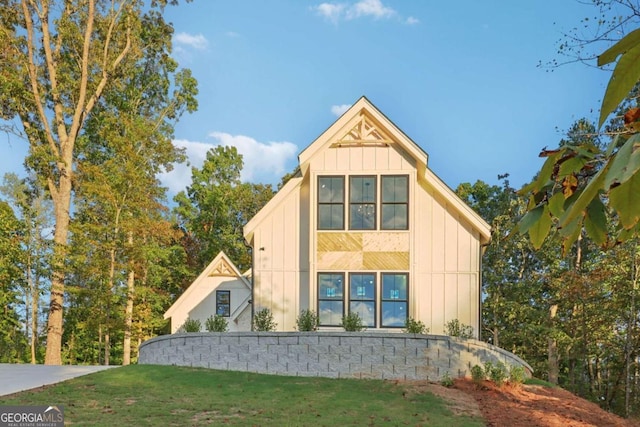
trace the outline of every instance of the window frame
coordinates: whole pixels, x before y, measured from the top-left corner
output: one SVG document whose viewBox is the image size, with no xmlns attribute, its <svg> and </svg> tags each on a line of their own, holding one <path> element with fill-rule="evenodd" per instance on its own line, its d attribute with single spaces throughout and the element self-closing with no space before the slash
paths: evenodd
<svg viewBox="0 0 640 427">
<path fill-rule="evenodd" d="M 373 231 L 377 230 L 378 206 L 378 175 L 349 175 L 349 230 L 364 231 Z M 372 201 L 354 201 L 353 196 L 355 192 L 353 191 L 353 184 L 355 179 L 371 179 L 373 186 L 373 196 Z M 355 227 L 353 221 L 354 221 L 353 208 L 358 206 L 364 207 L 369 206 L 373 207 L 373 215 L 372 223 L 370 228 L 362 227 Z"/>
<path fill-rule="evenodd" d="M 380 272 L 380 311 L 380 328 L 403 328 L 409 315 L 409 307 L 410 289 L 409 272 Z M 404 276 L 406 285 L 405 295 L 405 299 L 397 298 L 384 298 L 384 276 Z M 405 306 L 405 321 L 400 325 L 386 325 L 384 315 L 384 302 L 404 302 Z"/>
<path fill-rule="evenodd" d="M 346 301 L 345 274 L 344 272 L 317 272 L 317 309 L 319 326 L 341 326 L 341 322 L 336 324 L 332 323 L 322 323 L 322 319 L 321 302 L 337 302 L 339 301 L 342 305 L 342 309 L 340 315 L 340 321 L 345 314 Z M 329 297 L 321 298 L 321 275 L 341 276 L 342 290 L 342 294 L 341 298 L 333 297 Z"/>
<path fill-rule="evenodd" d="M 230 317 L 231 313 L 231 290 L 216 290 L 216 309 L 215 314 L 224 317 Z M 226 294 L 226 302 L 221 302 L 221 297 Z M 225 306 L 227 311 L 224 311 Z M 223 309 L 222 314 L 221 313 L 221 309 Z"/>
<path fill-rule="evenodd" d="M 345 230 L 345 199 L 346 195 L 345 180 L 346 182 L 345 175 L 319 175 L 317 178 L 317 195 L 316 199 L 317 205 L 317 222 L 316 226 L 317 230 Z M 324 179 L 342 179 L 342 197 L 340 202 L 322 202 L 320 198 L 321 186 L 321 181 Z M 340 227 L 322 227 L 320 218 L 321 214 L 321 206 L 329 206 L 333 208 L 335 206 L 342 206 L 342 215 Z"/>
<path fill-rule="evenodd" d="M 352 302 L 373 303 L 373 324 L 369 324 L 363 325 L 369 328 L 377 328 L 378 322 L 378 306 L 379 306 L 377 297 L 378 293 L 377 289 L 378 287 L 377 272 L 349 272 L 349 299 L 347 307 L 348 313 L 355 312 L 352 308 Z M 353 279 L 356 276 L 372 276 L 373 280 L 373 296 L 371 299 L 363 298 L 353 298 Z"/>
<path fill-rule="evenodd" d="M 400 174 L 393 175 L 380 175 L 380 230 L 409 230 L 409 223 L 410 179 L 410 175 Z M 400 178 L 404 178 L 406 181 L 406 201 L 402 202 L 393 201 L 389 202 L 384 202 L 384 180 L 391 178 L 395 179 Z M 385 217 L 384 219 L 385 206 L 402 206 L 405 205 L 405 227 L 401 228 L 395 227 L 385 227 Z"/>
</svg>

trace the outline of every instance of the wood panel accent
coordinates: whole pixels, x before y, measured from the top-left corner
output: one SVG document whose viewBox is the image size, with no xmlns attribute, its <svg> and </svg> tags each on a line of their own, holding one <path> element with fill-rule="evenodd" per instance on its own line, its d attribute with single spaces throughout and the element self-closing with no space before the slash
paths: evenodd
<svg viewBox="0 0 640 427">
<path fill-rule="evenodd" d="M 363 252 L 324 252 L 322 253 L 318 253 L 317 265 L 319 270 L 363 270 Z"/>
<path fill-rule="evenodd" d="M 409 252 L 410 248 L 410 236 L 409 232 L 386 232 L 382 233 L 363 233 L 362 237 L 363 241 L 362 247 L 364 252 Z"/>
<path fill-rule="evenodd" d="M 317 233 L 317 253 L 326 252 L 357 252 L 363 250 L 363 237 L 362 233 L 343 233 Z"/>
<path fill-rule="evenodd" d="M 363 252 L 363 270 L 386 270 L 388 271 L 409 270 L 409 252 Z"/>
</svg>

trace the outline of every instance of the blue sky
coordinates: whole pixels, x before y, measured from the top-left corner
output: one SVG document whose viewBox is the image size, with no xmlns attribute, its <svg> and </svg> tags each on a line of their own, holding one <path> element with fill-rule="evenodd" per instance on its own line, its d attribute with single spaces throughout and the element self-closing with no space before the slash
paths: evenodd
<svg viewBox="0 0 640 427">
<path fill-rule="evenodd" d="M 483 181 L 497 185 L 497 174 L 509 173 L 512 186 L 519 187 L 531 179 L 543 162 L 537 156 L 542 147 L 556 147 L 565 129 L 582 116 L 594 119 L 610 73 L 580 64 L 570 64 L 551 71 L 537 66 L 557 57 L 557 43 L 563 32 L 578 25 L 582 17 L 596 14 L 593 7 L 571 0 L 510 1 L 344 0 L 329 1 L 281 0 L 260 1 L 200 0 L 167 9 L 166 19 L 175 25 L 174 55 L 182 67 L 190 68 L 199 83 L 199 111 L 183 116 L 175 131 L 176 144 L 185 147 L 193 165 L 200 166 L 206 150 L 218 144 L 235 145 L 245 157 L 244 178 L 253 182 L 276 183 L 297 165 L 297 154 L 335 121 L 344 108 L 364 95 L 429 154 L 429 167 L 453 189 L 461 182 Z M 0 160 L 0 173 L 21 170 L 24 145 L 13 139 Z M 181 166 L 162 180 L 174 193 L 190 183 L 189 167 Z"/>
</svg>

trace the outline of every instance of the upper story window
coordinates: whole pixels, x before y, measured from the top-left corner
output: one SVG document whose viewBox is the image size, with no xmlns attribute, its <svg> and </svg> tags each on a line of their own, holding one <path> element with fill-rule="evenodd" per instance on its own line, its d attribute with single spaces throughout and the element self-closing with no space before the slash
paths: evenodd
<svg viewBox="0 0 640 427">
<path fill-rule="evenodd" d="M 381 176 L 382 193 L 381 200 L 381 228 L 385 230 L 404 230 L 408 229 L 408 176 Z"/>
<path fill-rule="evenodd" d="M 350 181 L 349 195 L 350 201 L 350 213 L 349 228 L 352 230 L 372 230 L 376 229 L 376 176 L 351 176 Z"/>
<path fill-rule="evenodd" d="M 318 178 L 318 229 L 323 230 L 344 230 L 344 177 L 340 176 L 325 176 Z"/>
<path fill-rule="evenodd" d="M 345 189 L 345 176 L 319 176 L 318 181 L 318 230 L 345 230 L 345 203 L 348 198 L 349 207 L 348 230 L 408 230 L 409 175 L 385 175 L 379 176 L 370 176 L 349 176 L 349 185 Z"/>
<path fill-rule="evenodd" d="M 230 290 L 216 290 L 216 314 L 220 316 L 226 317 L 230 316 Z"/>
</svg>

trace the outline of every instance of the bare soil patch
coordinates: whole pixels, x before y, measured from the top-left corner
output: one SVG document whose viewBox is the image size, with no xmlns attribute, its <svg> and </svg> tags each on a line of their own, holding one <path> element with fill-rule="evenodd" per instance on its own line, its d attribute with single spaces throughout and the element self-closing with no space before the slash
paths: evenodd
<svg viewBox="0 0 640 427">
<path fill-rule="evenodd" d="M 488 426 L 503 427 L 522 426 L 545 427 L 580 427 L 593 426 L 640 427 L 640 420 L 627 420 L 601 409 L 598 405 L 576 396 L 564 389 L 530 385 L 498 387 L 488 381 L 479 385 L 468 379 L 456 379 L 452 388 L 448 388 L 437 384 L 415 382 L 410 389 L 419 392 L 431 392 L 450 402 L 451 410 L 460 414 L 480 416 L 486 420 Z"/>
</svg>

